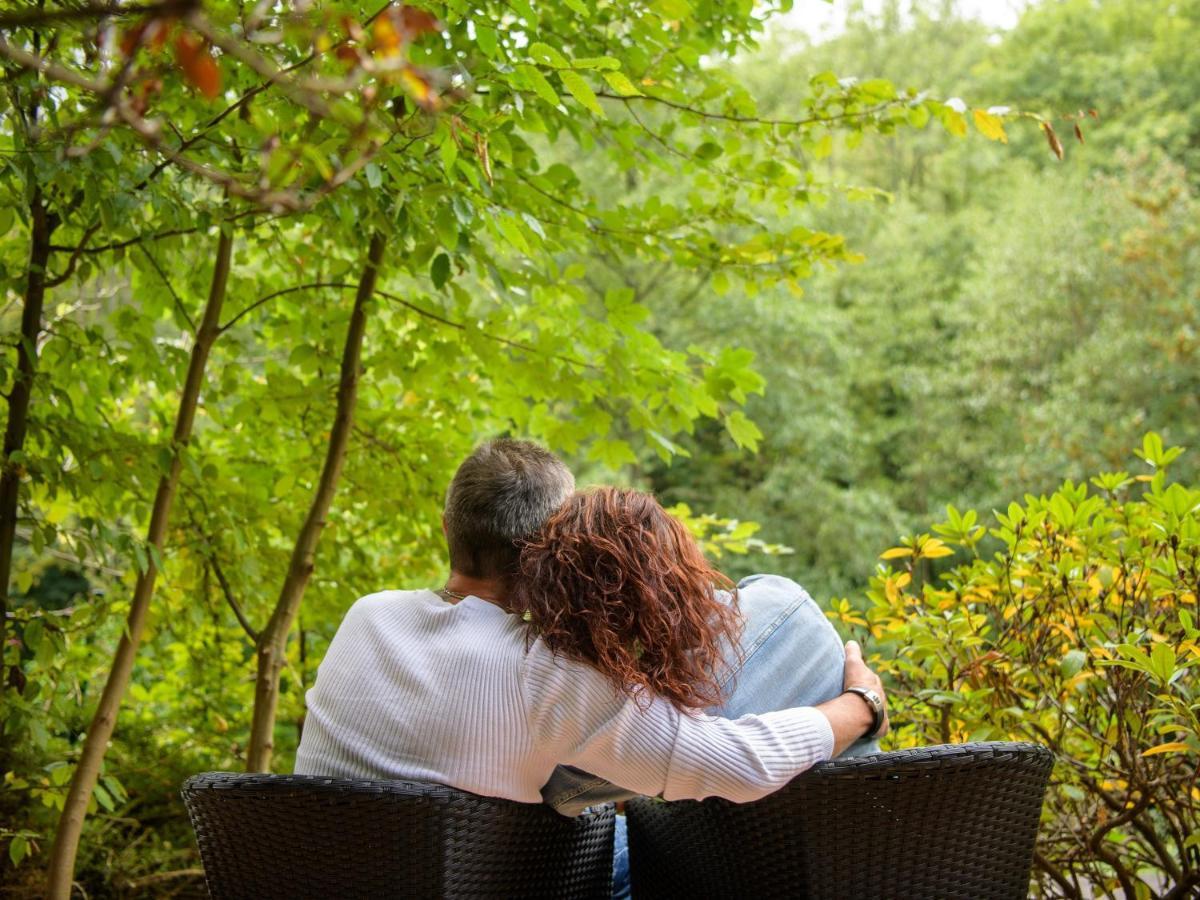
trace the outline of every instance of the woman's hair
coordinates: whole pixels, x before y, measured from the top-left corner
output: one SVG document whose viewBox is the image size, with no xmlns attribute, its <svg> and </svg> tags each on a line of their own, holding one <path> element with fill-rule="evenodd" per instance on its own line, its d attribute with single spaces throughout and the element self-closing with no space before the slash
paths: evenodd
<svg viewBox="0 0 1200 900">
<path fill-rule="evenodd" d="M 593 665 L 623 691 L 643 703 L 659 695 L 681 709 L 696 709 L 721 703 L 722 649 L 736 649 L 742 620 L 736 609 L 736 593 L 727 603 L 715 594 L 718 589 L 734 590 L 731 582 L 709 565 L 691 534 L 650 495 L 636 491 L 604 487 L 574 494 L 553 514 L 538 534 L 522 543 L 519 577 L 509 598 L 513 612 L 526 615 L 531 627 L 530 640 L 540 637 L 554 653 Z"/>
</svg>

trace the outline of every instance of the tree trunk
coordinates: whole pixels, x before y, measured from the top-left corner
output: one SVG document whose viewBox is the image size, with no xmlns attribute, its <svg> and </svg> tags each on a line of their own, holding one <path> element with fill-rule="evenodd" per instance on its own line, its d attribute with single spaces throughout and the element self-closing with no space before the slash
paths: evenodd
<svg viewBox="0 0 1200 900">
<path fill-rule="evenodd" d="M 268 624 L 259 635 L 257 646 L 257 671 L 253 717 L 246 763 L 247 772 L 266 772 L 270 767 L 281 670 L 284 664 L 288 634 L 297 614 L 313 569 L 315 553 L 338 483 L 346 454 L 356 401 L 362 345 L 366 319 L 366 305 L 373 293 L 386 242 L 380 233 L 371 238 L 368 257 L 359 282 L 342 356 L 335 417 L 319 482 L 308 513 L 297 537 L 286 577 Z"/>
<path fill-rule="evenodd" d="M 0 477 L 0 691 L 3 691 L 8 675 L 3 669 L 3 649 L 6 645 L 8 590 L 18 515 L 18 505 L 22 465 L 11 461 L 11 454 L 23 450 L 28 424 L 28 410 L 36 373 L 38 347 L 46 285 L 46 269 L 50 254 L 50 237 L 57 223 L 56 217 L 46 211 L 39 188 L 35 189 L 30 203 L 31 225 L 31 241 L 19 345 L 17 349 L 17 370 L 8 400 L 8 414 L 4 437 Z"/>
<path fill-rule="evenodd" d="M 49 863 L 48 896 L 53 900 L 69 900 L 78 845 L 86 812 L 132 671 L 157 575 L 154 555 L 150 554 L 145 571 L 138 574 L 125 630 L 119 642 L 105 687 L 88 731 L 60 818 Z M 188 370 L 179 403 L 172 441 L 172 457 L 169 470 L 161 476 L 157 487 L 146 542 L 161 552 L 182 467 L 182 455 L 190 439 L 209 352 L 219 333 L 219 318 L 226 291 L 231 259 L 232 237 L 223 231 L 218 239 L 217 256 L 208 298 L 191 353 Z"/>
</svg>

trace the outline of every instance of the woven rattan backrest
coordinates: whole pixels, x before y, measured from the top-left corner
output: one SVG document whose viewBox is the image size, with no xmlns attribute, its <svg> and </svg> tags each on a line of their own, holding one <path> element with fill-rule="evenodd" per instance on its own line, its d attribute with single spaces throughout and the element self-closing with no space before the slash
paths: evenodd
<svg viewBox="0 0 1200 900">
<path fill-rule="evenodd" d="M 721 897 L 919 900 L 1016 900 L 1028 896 L 1030 869 L 1042 801 L 1053 758 L 1045 748 L 1028 743 L 976 743 L 930 747 L 822 763 L 762 801 L 739 805 L 716 799 L 667 803 L 643 798 L 628 805 L 633 894 L 636 899 Z"/>
<path fill-rule="evenodd" d="M 361 897 L 462 898 L 608 898 L 611 890 L 613 814 L 611 809 L 570 820 L 543 806 L 481 797 L 439 785 L 401 781 L 355 781 L 304 776 L 207 773 L 188 779 L 182 792 L 195 831 L 211 896 L 218 898 L 342 898 Z"/>
</svg>

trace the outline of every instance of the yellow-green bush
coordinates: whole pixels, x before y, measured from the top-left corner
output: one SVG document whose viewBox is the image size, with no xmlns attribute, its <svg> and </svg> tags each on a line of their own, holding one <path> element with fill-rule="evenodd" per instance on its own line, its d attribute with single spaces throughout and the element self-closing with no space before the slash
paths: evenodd
<svg viewBox="0 0 1200 900">
<path fill-rule="evenodd" d="M 1148 434 L 1138 455 L 1150 468 L 1149 474 L 1105 473 L 1079 485 L 1068 482 L 1050 496 L 1030 496 L 994 514 L 994 527 L 984 528 L 975 513 L 948 509 L 948 520 L 890 550 L 871 585 L 865 619 L 847 606 L 835 606 L 832 615 L 869 632 L 876 664 L 890 684 L 896 742 L 901 746 L 968 740 L 1032 740 L 1050 747 L 1058 757 L 1044 811 L 1035 865 L 1037 895 L 1074 897 L 1103 895 L 1191 897 L 1200 889 L 1200 786 L 1196 783 L 1200 750 L 1200 631 L 1195 627 L 1197 596 L 1200 592 L 1200 490 L 1169 481 L 1166 470 L 1182 449 L 1165 449 L 1157 434 Z M 935 576 L 933 561 L 941 557 L 958 565 Z"/>
</svg>

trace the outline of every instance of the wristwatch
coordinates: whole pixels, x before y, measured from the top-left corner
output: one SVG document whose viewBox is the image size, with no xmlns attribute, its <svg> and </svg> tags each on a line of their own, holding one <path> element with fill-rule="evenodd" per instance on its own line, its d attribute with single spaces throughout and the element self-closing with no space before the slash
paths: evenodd
<svg viewBox="0 0 1200 900">
<path fill-rule="evenodd" d="M 843 693 L 853 693 L 862 697 L 869 707 L 872 714 L 872 725 L 863 738 L 871 738 L 877 735 L 883 724 L 885 715 L 885 707 L 883 699 L 877 692 L 870 688 L 858 686 L 853 686 L 845 689 Z"/>
</svg>

